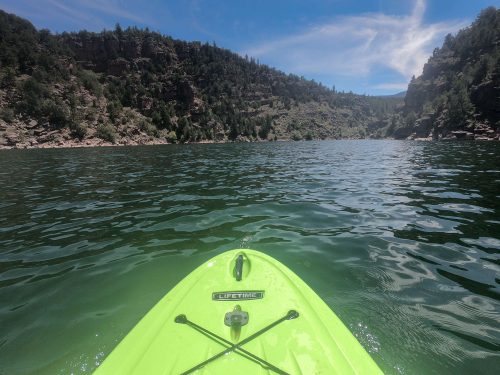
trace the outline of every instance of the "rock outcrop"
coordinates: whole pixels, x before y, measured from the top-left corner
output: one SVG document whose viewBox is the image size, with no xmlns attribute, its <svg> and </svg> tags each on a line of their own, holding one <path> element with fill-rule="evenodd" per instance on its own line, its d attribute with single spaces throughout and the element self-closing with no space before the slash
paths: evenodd
<svg viewBox="0 0 500 375">
<path fill-rule="evenodd" d="M 482 11 L 474 23 L 454 36 L 448 35 L 442 47 L 436 49 L 425 65 L 421 76 L 412 79 L 409 85 L 397 126 L 393 127 L 389 133 L 396 138 L 425 139 L 496 140 L 500 139 L 500 10 L 491 7 Z"/>
</svg>

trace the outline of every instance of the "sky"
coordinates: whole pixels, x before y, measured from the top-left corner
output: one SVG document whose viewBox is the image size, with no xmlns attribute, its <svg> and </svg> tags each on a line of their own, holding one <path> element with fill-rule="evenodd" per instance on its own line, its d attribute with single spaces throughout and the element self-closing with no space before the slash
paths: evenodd
<svg viewBox="0 0 500 375">
<path fill-rule="evenodd" d="M 115 25 L 144 27 L 181 40 L 208 42 L 257 59 L 263 64 L 316 81 L 340 91 L 350 91 L 361 94 L 378 95 L 394 94 L 406 90 L 410 78 L 421 74 L 423 66 L 434 49 L 441 46 L 445 36 L 449 33 L 453 34 L 472 23 L 481 10 L 489 6 L 500 7 L 500 0 L 263 0 L 30 0 L 0 0 L 0 9 L 27 19 L 38 28 L 46 28 L 55 33 L 66 31 L 114 29 Z"/>
</svg>

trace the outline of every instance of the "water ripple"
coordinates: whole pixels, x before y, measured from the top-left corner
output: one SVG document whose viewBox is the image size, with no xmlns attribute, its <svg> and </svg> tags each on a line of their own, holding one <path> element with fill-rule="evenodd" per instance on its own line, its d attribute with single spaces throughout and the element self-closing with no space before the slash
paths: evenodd
<svg viewBox="0 0 500 375">
<path fill-rule="evenodd" d="M 379 141 L 317 142 L 167 146 L 61 150 L 13 150 L 0 152 L 0 319 L 0 374 L 89 374 L 154 303 L 201 262 L 227 249 L 238 247 L 252 247 L 270 253 L 295 271 L 321 295 L 367 348 L 386 373 L 404 374 L 425 373 L 497 373 L 500 356 L 500 216 L 499 212 L 500 146 L 496 143 L 452 143 Z"/>
</svg>

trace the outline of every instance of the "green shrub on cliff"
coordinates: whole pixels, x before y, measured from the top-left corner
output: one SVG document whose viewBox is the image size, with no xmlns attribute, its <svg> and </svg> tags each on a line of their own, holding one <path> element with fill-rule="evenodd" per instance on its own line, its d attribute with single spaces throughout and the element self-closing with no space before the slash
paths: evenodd
<svg viewBox="0 0 500 375">
<path fill-rule="evenodd" d="M 99 124 L 97 128 L 97 132 L 96 133 L 97 137 L 102 139 L 108 142 L 115 143 L 117 136 L 117 134 L 115 128 L 110 124 Z"/>
<path fill-rule="evenodd" d="M 107 106 L 108 115 L 110 119 L 114 124 L 120 115 L 123 108 L 120 102 L 116 100 L 112 101 L 110 101 Z"/>
<path fill-rule="evenodd" d="M 158 129 L 152 124 L 146 120 L 145 119 L 141 119 L 139 122 L 138 126 L 140 130 L 146 133 L 147 135 L 152 136 L 158 136 Z"/>
<path fill-rule="evenodd" d="M 83 69 L 82 69 L 78 71 L 78 76 L 84 87 L 88 90 L 95 94 L 97 98 L 101 97 L 103 93 L 102 87 L 98 79 L 98 78 L 97 74 L 92 71 Z"/>
<path fill-rule="evenodd" d="M 167 134 L 166 138 L 169 143 L 177 143 L 177 136 L 175 132 L 176 131 L 171 131 Z"/>
<path fill-rule="evenodd" d="M 14 120 L 15 116 L 15 114 L 12 108 L 6 107 L 4 108 L 2 108 L 0 112 L 0 118 L 2 118 L 5 122 L 10 123 Z"/>
<path fill-rule="evenodd" d="M 43 99 L 49 96 L 48 88 L 43 84 L 33 77 L 31 77 L 20 84 L 20 90 L 22 94 L 22 99 L 17 103 L 19 112 L 32 116 L 38 120 L 44 113 L 43 106 Z"/>
<path fill-rule="evenodd" d="M 83 125 L 85 124 L 78 123 L 77 124 L 73 124 L 71 127 L 72 134 L 77 138 L 81 140 L 84 139 L 88 132 L 87 126 Z"/>
<path fill-rule="evenodd" d="M 71 126 L 71 118 L 70 111 L 67 105 L 59 101 L 56 102 L 50 99 L 49 99 L 44 102 L 43 110 L 48 120 L 50 126 L 55 129 L 59 129 Z"/>
</svg>

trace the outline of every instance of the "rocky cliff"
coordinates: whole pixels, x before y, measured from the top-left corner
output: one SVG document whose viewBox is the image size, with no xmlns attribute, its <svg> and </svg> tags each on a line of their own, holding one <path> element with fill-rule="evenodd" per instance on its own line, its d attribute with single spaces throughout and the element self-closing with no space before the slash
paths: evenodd
<svg viewBox="0 0 500 375">
<path fill-rule="evenodd" d="M 361 138 L 380 135 L 379 125 L 401 103 L 401 99 L 379 98 L 336 92 L 312 81 L 281 72 L 213 45 L 175 40 L 157 33 L 135 28 L 122 29 L 119 25 L 113 31 L 52 34 L 46 30 L 37 30 L 27 21 L 0 11 L 0 147 L 33 147 L 111 144 L 128 144 L 190 142 L 214 142 L 294 139 Z"/>
<path fill-rule="evenodd" d="M 482 11 L 472 25 L 458 32 L 456 36 L 448 35 L 442 47 L 436 49 L 425 65 L 421 76 L 412 79 L 408 87 L 404 106 L 400 114 L 389 129 L 389 134 L 397 138 L 456 139 L 474 139 L 478 140 L 499 139 L 500 127 L 500 10 L 491 7 Z"/>
</svg>

